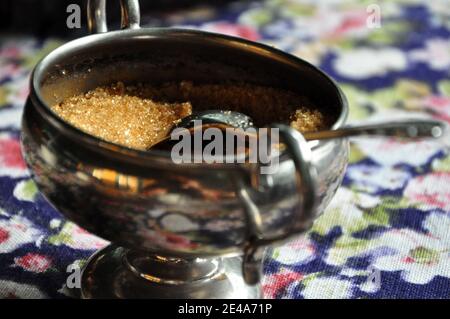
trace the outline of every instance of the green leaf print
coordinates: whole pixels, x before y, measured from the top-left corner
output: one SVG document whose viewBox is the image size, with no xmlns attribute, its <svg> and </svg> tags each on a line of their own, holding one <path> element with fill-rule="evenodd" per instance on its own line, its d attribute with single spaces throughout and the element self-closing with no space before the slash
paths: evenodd
<svg viewBox="0 0 450 319">
<path fill-rule="evenodd" d="M 350 143 L 349 163 L 349 164 L 353 164 L 358 162 L 365 158 L 366 158 L 366 154 L 364 154 L 356 144 Z"/>
<path fill-rule="evenodd" d="M 316 233 L 324 237 L 332 228 L 339 225 L 344 233 L 351 233 L 360 231 L 368 227 L 369 223 L 364 219 L 362 211 L 355 207 L 352 210 L 351 214 L 348 214 L 343 207 L 334 207 L 327 210 L 317 218 L 312 227 L 311 231 Z"/>
<path fill-rule="evenodd" d="M 326 258 L 327 263 L 334 265 L 342 265 L 346 263 L 347 259 L 355 256 L 360 255 L 365 252 L 370 248 L 370 240 L 364 239 L 360 239 L 356 238 L 346 235 L 345 235 L 338 238 L 334 243 L 331 249 L 329 249 Z"/>
<path fill-rule="evenodd" d="M 304 16 L 310 16 L 314 15 L 315 11 L 317 10 L 317 6 L 313 5 L 314 4 L 300 3 L 295 1 L 277 0 L 272 0 L 267 4 L 272 8 L 277 9 L 281 11 L 284 17 L 290 17 L 294 18 Z"/>
<path fill-rule="evenodd" d="M 49 243 L 57 246 L 63 244 L 69 245 L 73 242 L 72 231 L 71 231 L 74 226 L 74 224 L 70 222 L 66 222 L 60 232 L 57 234 L 49 237 L 48 240 Z"/>
<path fill-rule="evenodd" d="M 383 226 L 383 225 L 387 226 L 389 222 L 389 215 L 387 211 L 388 208 L 384 206 L 386 205 L 380 204 L 382 205 L 379 205 L 374 208 L 365 210 L 364 217 L 366 221 L 367 221 L 369 225 L 376 225 Z"/>
<path fill-rule="evenodd" d="M 368 106 L 372 103 L 371 102 L 370 97 L 367 92 L 361 90 L 355 86 L 346 84 L 340 85 L 347 98 L 349 106 L 349 120 L 359 120 L 367 118 L 372 112 Z"/>
<path fill-rule="evenodd" d="M 448 80 L 445 80 L 438 82 L 438 90 L 441 94 L 445 96 L 450 97 L 450 81 Z"/>
<path fill-rule="evenodd" d="M 423 82 L 404 79 L 396 81 L 395 86 L 377 90 L 370 96 L 376 109 L 385 109 L 400 108 L 402 109 L 413 110 L 421 107 L 419 102 L 421 98 L 425 97 L 431 94 L 431 88 Z"/>
<path fill-rule="evenodd" d="M 269 23 L 273 20 L 273 11 L 269 10 L 265 8 L 256 8 L 243 13 L 239 18 L 239 22 L 246 25 L 251 25 L 251 26 L 259 28 Z"/>
<path fill-rule="evenodd" d="M 433 161 L 432 166 L 433 171 L 440 172 L 450 172 L 450 154 L 447 154 L 444 158 L 436 159 Z"/>
<path fill-rule="evenodd" d="M 409 257 L 413 259 L 416 263 L 422 264 L 426 264 L 437 263 L 439 260 L 440 253 L 437 251 L 421 246 L 413 249 L 409 251 Z"/>
<path fill-rule="evenodd" d="M 382 45 L 390 45 L 401 42 L 405 39 L 405 35 L 412 27 L 410 23 L 406 21 L 384 21 L 381 28 L 373 28 L 371 33 L 367 36 L 367 41 L 373 44 L 384 46 Z"/>
<path fill-rule="evenodd" d="M 390 218 L 391 210 L 395 210 L 401 208 L 408 207 L 411 205 L 404 200 L 399 200 L 395 197 L 382 197 L 378 203 L 372 207 L 363 207 L 363 203 L 367 202 L 366 195 L 355 190 L 349 190 L 351 198 L 346 198 L 347 203 L 335 205 L 330 205 L 316 220 L 311 230 L 316 233 L 323 236 L 327 234 L 333 227 L 340 226 L 343 234 L 351 234 L 362 231 L 371 225 L 384 226 L 388 226 Z"/>
<path fill-rule="evenodd" d="M 305 276 L 300 280 L 301 284 L 301 285 L 306 286 L 313 280 L 321 276 L 325 275 L 325 272 L 317 272 L 315 273 L 311 273 Z"/>
<path fill-rule="evenodd" d="M 4 106 L 5 105 L 7 101 L 6 97 L 7 97 L 8 92 L 6 88 L 7 87 L 1 86 L 0 87 L 0 108 Z"/>
<path fill-rule="evenodd" d="M 33 180 L 31 179 L 27 179 L 29 180 L 22 181 L 17 184 L 14 190 L 14 195 L 17 199 L 25 201 L 34 201 L 36 195 L 38 191 L 37 187 Z"/>
</svg>

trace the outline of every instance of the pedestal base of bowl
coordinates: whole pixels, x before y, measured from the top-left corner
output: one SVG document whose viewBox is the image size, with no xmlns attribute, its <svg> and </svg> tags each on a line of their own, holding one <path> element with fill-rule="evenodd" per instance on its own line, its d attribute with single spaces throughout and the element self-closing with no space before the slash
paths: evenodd
<svg viewBox="0 0 450 319">
<path fill-rule="evenodd" d="M 126 249 L 114 245 L 110 245 L 94 254 L 83 270 L 81 282 L 81 297 L 86 298 L 169 298 L 181 299 L 204 298 L 261 298 L 259 285 L 251 286 L 245 283 L 242 274 L 242 258 L 238 257 L 222 258 L 195 258 L 189 259 L 171 258 L 158 255 L 153 255 Z"/>
</svg>

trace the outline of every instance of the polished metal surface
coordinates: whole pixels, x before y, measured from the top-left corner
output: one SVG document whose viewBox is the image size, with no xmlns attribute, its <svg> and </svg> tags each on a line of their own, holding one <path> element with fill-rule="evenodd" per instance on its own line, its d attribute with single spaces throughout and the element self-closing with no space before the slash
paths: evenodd
<svg viewBox="0 0 450 319">
<path fill-rule="evenodd" d="M 412 120 L 408 121 L 404 121 L 394 122 L 388 122 L 377 124 L 342 127 L 341 129 L 317 131 L 315 132 L 308 132 L 303 134 L 306 140 L 317 140 L 341 138 L 356 136 L 382 136 L 402 138 L 412 139 L 431 138 L 441 138 L 448 129 L 446 124 L 442 121 L 424 120 Z"/>
<path fill-rule="evenodd" d="M 239 112 L 234 111 L 216 110 L 207 110 L 200 112 L 195 112 L 191 115 L 184 118 L 178 123 L 176 124 L 174 128 L 190 128 L 194 126 L 200 120 L 202 124 L 223 124 L 231 127 L 245 129 L 254 126 L 253 121 L 250 117 L 246 115 Z"/>
<path fill-rule="evenodd" d="M 229 267 L 224 261 L 224 274 L 228 279 L 239 267 L 238 283 L 244 270 L 246 282 L 253 283 L 258 281 L 263 245 L 275 244 L 306 231 L 317 215 L 323 211 L 341 183 L 347 162 L 348 143 L 345 139 L 307 142 L 286 128 L 284 135 L 291 149 L 282 153 L 276 174 L 261 174 L 257 164 L 193 163 L 175 164 L 168 153 L 156 150 L 138 151 L 107 142 L 87 134 L 68 124 L 51 111 L 49 106 L 75 94 L 118 81 L 156 83 L 187 80 L 203 83 L 242 82 L 284 88 L 308 97 L 325 110 L 326 115 L 334 119 L 333 129 L 343 127 L 348 111 L 345 97 L 333 81 L 317 68 L 302 60 L 271 47 L 237 38 L 206 32 L 178 29 L 130 29 L 91 35 L 68 43 L 49 53 L 35 68 L 32 75 L 30 94 L 24 110 L 21 139 L 24 156 L 33 173 L 33 177 L 43 195 L 63 214 L 86 229 L 123 247 L 137 249 L 143 255 L 164 257 L 168 261 L 221 256 L 235 265 Z M 144 272 L 128 259 L 124 273 L 122 248 L 109 248 L 92 259 L 83 274 L 84 297 L 130 297 L 154 297 L 160 288 L 145 288 L 140 283 L 156 282 L 148 278 L 165 278 L 166 283 L 179 280 L 156 271 Z M 274 114 L 267 114 L 262 104 L 260 110 L 244 112 L 259 123 L 272 124 Z M 227 297 L 227 289 L 214 289 L 219 297 Z M 243 284 L 239 283 L 245 296 L 253 296 Z M 167 296 L 175 297 L 177 290 L 167 289 Z M 178 296 L 189 297 L 191 286 Z M 241 259 L 231 258 L 244 254 L 245 263 L 241 264 Z M 125 287 L 117 294 L 116 286 Z"/>
<path fill-rule="evenodd" d="M 261 212 L 262 230 L 268 238 L 283 236 L 292 228 L 292 218 L 301 204 L 298 194 L 294 162 L 287 153 L 280 156 L 279 171 L 276 175 L 262 176 L 255 165 L 223 164 L 174 164 L 169 152 L 137 151 L 106 142 L 85 133 L 63 121 L 49 109 L 49 105 L 74 94 L 116 81 L 143 81 L 153 83 L 170 79 L 215 82 L 245 79 L 250 72 L 260 84 L 279 86 L 297 85 L 290 88 L 308 96 L 322 105 L 334 105 L 337 109 L 329 109 L 329 116 L 336 116 L 335 128 L 342 126 L 347 113 L 345 99 L 333 82 L 316 68 L 299 59 L 269 47 L 239 39 L 199 31 L 168 29 L 137 29 L 93 35 L 64 44 L 44 58 L 34 69 L 30 96 L 24 111 L 22 141 L 25 158 L 35 173 L 34 178 L 42 193 L 65 215 L 87 229 L 107 239 L 129 247 L 137 245 L 144 249 L 166 251 L 172 254 L 194 254 L 203 255 L 240 254 L 247 243 L 247 224 L 242 202 L 236 195 L 236 183 L 240 181 L 249 187 L 251 197 Z M 318 213 L 322 211 L 340 184 L 347 161 L 348 143 L 344 140 L 309 142 L 312 149 L 312 164 L 318 173 L 317 186 Z M 248 115 L 255 119 L 268 115 L 262 111 Z M 192 58 L 179 57 L 181 49 Z M 306 92 L 304 82 L 315 86 Z M 227 51 L 225 55 L 217 55 L 218 51 Z M 224 67 L 221 72 L 215 73 L 219 66 Z M 211 63 L 215 69 L 204 68 Z M 270 67 L 272 72 L 263 76 Z M 157 57 L 155 51 L 164 57 Z"/>
<path fill-rule="evenodd" d="M 95 33 L 103 33 L 108 31 L 106 12 L 106 0 L 88 0 L 87 5 L 87 16 L 88 28 L 90 32 Z M 120 0 L 121 10 L 121 25 L 122 29 L 136 29 L 140 27 L 139 0 Z"/>
<path fill-rule="evenodd" d="M 222 298 L 226 299 L 257 298 L 261 297 L 259 285 L 248 285 L 244 282 L 241 270 L 242 259 L 239 257 L 184 260 L 180 259 L 168 261 L 163 257 L 155 256 L 149 261 L 147 255 L 142 254 L 144 270 L 140 270 L 139 274 L 135 273 L 130 267 L 127 260 L 129 251 L 123 248 L 111 245 L 93 255 L 84 269 L 82 275 L 82 283 L 81 294 L 83 298 L 109 298 L 130 298 L 134 299 L 141 298 L 156 298 L 209 299 Z M 211 271 L 203 276 L 202 269 L 207 268 Z M 155 261 L 158 257 L 162 259 L 159 263 Z M 138 258 L 135 252 L 133 258 Z M 167 275 L 170 279 L 163 277 Z M 193 282 L 192 278 L 197 278 Z"/>
</svg>

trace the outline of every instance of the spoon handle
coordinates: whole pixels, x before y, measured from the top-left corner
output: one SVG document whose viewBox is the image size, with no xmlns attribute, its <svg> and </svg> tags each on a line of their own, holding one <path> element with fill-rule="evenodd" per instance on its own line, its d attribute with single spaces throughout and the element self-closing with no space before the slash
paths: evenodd
<svg viewBox="0 0 450 319">
<path fill-rule="evenodd" d="M 441 121 L 425 120 L 410 120 L 408 121 L 391 122 L 380 124 L 353 126 L 349 126 L 334 130 L 328 130 L 312 132 L 308 132 L 303 134 L 306 140 L 317 140 L 339 138 L 364 135 L 369 136 L 383 136 L 405 138 L 415 139 L 416 138 L 437 138 L 441 137 L 446 129 L 447 125 Z"/>
</svg>

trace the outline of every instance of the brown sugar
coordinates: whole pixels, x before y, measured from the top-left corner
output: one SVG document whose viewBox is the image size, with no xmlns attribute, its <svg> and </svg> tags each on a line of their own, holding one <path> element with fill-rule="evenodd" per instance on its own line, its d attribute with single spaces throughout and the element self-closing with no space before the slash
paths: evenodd
<svg viewBox="0 0 450 319">
<path fill-rule="evenodd" d="M 239 111 L 252 117 L 256 126 L 264 126 L 276 122 L 286 122 L 301 132 L 313 131 L 327 128 L 330 123 L 321 111 L 314 107 L 308 99 L 289 91 L 279 89 L 248 84 L 196 84 L 186 81 L 176 83 L 167 83 L 160 86 L 139 83 L 135 85 L 125 85 L 121 82 L 105 87 L 99 87 L 89 92 L 71 97 L 53 106 L 52 109 L 62 118 L 76 127 L 90 134 L 110 142 L 141 150 L 146 150 L 169 134 L 174 124 L 183 118 L 191 114 L 193 109 L 197 111 L 209 109 L 215 109 Z"/>
<path fill-rule="evenodd" d="M 129 94 L 132 89 L 119 82 L 109 87 L 100 87 L 86 93 L 68 98 L 61 103 L 55 105 L 51 108 L 62 118 L 76 127 L 88 133 L 104 140 L 139 150 L 144 150 L 167 135 L 176 121 L 191 114 L 193 108 L 189 102 L 181 103 L 174 103 L 156 102 L 152 100 Z"/>
<path fill-rule="evenodd" d="M 300 107 L 302 108 L 297 109 L 294 114 L 290 118 L 290 126 L 302 132 L 308 132 L 320 130 L 328 128 L 327 122 L 324 117 L 323 113 L 316 109 L 312 110 L 305 107 Z"/>
</svg>

